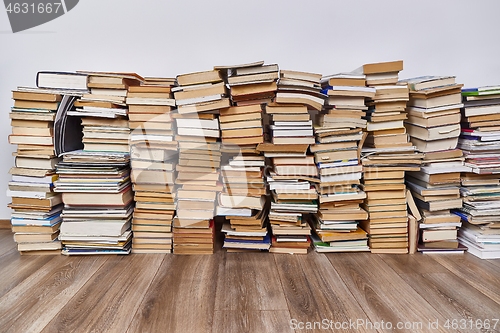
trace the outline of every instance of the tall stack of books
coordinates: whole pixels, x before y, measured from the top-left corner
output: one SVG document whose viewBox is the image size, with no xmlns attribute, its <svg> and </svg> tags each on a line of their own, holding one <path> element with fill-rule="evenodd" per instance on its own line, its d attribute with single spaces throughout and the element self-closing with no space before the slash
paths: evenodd
<svg viewBox="0 0 500 333">
<path fill-rule="evenodd" d="M 320 74 L 311 73 L 288 70 L 281 70 L 275 102 L 265 105 L 265 111 L 269 120 L 267 132 L 272 144 L 263 146 L 264 155 L 268 158 L 270 169 L 266 175 L 272 202 L 271 203 L 269 218 L 273 234 L 271 252 L 306 254 L 310 245 L 310 227 L 307 221 L 307 214 L 317 212 L 317 191 L 313 184 L 318 181 L 313 156 L 307 156 L 308 145 L 314 143 L 314 136 L 311 115 L 322 110 L 324 103 L 324 97 L 321 93 Z"/>
<path fill-rule="evenodd" d="M 314 144 L 314 137 L 311 114 L 321 110 L 324 103 L 320 84 L 321 74 L 282 70 L 278 84 L 278 91 L 275 103 L 266 106 L 266 112 L 271 118 L 269 129 L 274 145 L 298 145 L 299 153 L 294 148 L 278 150 L 266 153 L 266 157 L 269 157 L 273 168 L 268 177 L 268 181 L 272 199 L 270 218 L 274 239 L 272 252 L 283 252 L 306 253 L 310 243 L 310 227 L 305 216 L 311 209 L 315 213 L 317 202 L 317 191 L 310 181 L 317 182 L 317 173 L 314 169 L 314 157 L 306 156 L 307 146 L 304 152 L 300 151 L 303 144 Z"/>
<path fill-rule="evenodd" d="M 453 211 L 460 216 L 463 222 L 463 226 L 459 232 L 459 239 L 461 243 L 468 247 L 468 252 L 480 258 L 487 259 L 500 258 L 500 202 L 499 198 L 500 192 L 500 86 L 486 86 L 476 88 L 464 89 L 462 93 L 464 106 L 463 111 L 463 126 L 458 145 L 463 151 L 465 156 L 465 165 L 471 168 L 472 173 L 463 173 L 461 181 L 461 193 L 463 197 L 463 208 Z"/>
<path fill-rule="evenodd" d="M 269 215 L 269 219 L 273 235 L 271 252 L 280 253 L 289 253 L 306 254 L 310 245 L 310 227 L 303 215 L 317 212 L 317 192 L 310 182 L 317 182 L 317 173 L 313 156 L 306 156 L 309 145 L 305 144 L 284 144 L 280 145 L 265 143 L 258 146 L 258 150 L 264 153 L 265 157 L 272 162 L 266 168 L 266 180 L 271 196 L 271 203 Z"/>
<path fill-rule="evenodd" d="M 366 113 L 367 125 L 366 130 L 368 134 L 362 151 L 363 177 L 363 189 L 367 196 L 364 207 L 369 214 L 369 219 L 361 223 L 362 228 L 369 233 L 369 245 L 372 253 L 408 253 L 408 220 L 406 200 L 405 171 L 419 171 L 422 155 L 415 152 L 415 148 L 409 141 L 403 122 L 406 118 L 406 104 L 409 99 L 409 92 L 406 86 L 397 85 L 399 71 L 403 69 L 403 61 L 381 63 L 367 64 L 361 67 L 361 71 L 366 77 L 367 86 L 375 87 L 375 96 L 368 103 L 369 108 Z"/>
<path fill-rule="evenodd" d="M 276 92 L 276 81 L 278 77 L 278 65 L 265 65 L 262 61 L 249 64 L 216 67 L 223 71 L 225 80 L 230 90 L 231 103 L 236 106 L 220 110 L 220 123 L 222 131 L 222 140 L 223 164 L 221 168 L 223 185 L 223 191 L 219 196 L 217 211 L 217 216 L 224 216 L 226 220 L 222 229 L 225 235 L 224 247 L 230 252 L 256 250 L 268 250 L 270 245 L 270 237 L 268 233 L 267 213 L 265 209 L 265 199 L 266 189 L 263 177 L 265 164 L 265 160 L 256 149 L 257 145 L 264 142 L 261 104 L 270 102 L 274 99 Z"/>
<path fill-rule="evenodd" d="M 449 76 L 425 76 L 400 81 L 399 84 L 408 86 L 410 93 L 408 112 L 409 116 L 405 123 L 411 141 L 424 155 L 423 163 L 420 171 L 407 173 L 406 183 L 423 218 L 419 227 L 421 231 L 420 242 L 418 249 L 423 252 L 454 251 L 464 251 L 457 240 L 457 228 L 461 226 L 460 219 L 449 211 L 453 209 L 462 207 L 459 191 L 460 173 L 469 170 L 463 164 L 464 159 L 461 150 L 456 148 L 460 131 L 461 85 L 455 83 L 455 77 Z"/>
<path fill-rule="evenodd" d="M 75 103 L 76 110 L 68 111 L 68 115 L 81 117 L 84 149 L 65 154 L 62 161 L 57 166 L 58 179 L 55 190 L 63 194 L 64 207 L 60 238 L 63 242 L 63 254 L 74 255 L 102 253 L 113 254 L 130 254 L 132 237 L 131 224 L 134 202 L 130 178 L 129 127 L 127 118 L 128 110 L 124 101 L 129 86 L 139 85 L 144 80 L 135 73 L 114 73 L 86 72 L 91 93 Z"/>
<path fill-rule="evenodd" d="M 78 150 L 63 155 L 63 161 L 58 163 L 56 170 L 59 177 L 55 184 L 55 191 L 61 193 L 64 204 L 60 237 L 63 243 L 63 254 L 70 255 L 93 254 L 126 254 L 130 253 L 132 235 L 130 231 L 133 208 L 133 196 L 130 179 L 130 167 L 129 154 L 120 152 L 97 152 Z"/>
<path fill-rule="evenodd" d="M 175 105 L 171 92 L 172 80 L 157 78 L 145 82 L 142 86 L 129 86 L 126 102 L 128 106 L 131 152 L 131 176 L 133 184 L 134 198 L 136 202 L 133 216 L 132 227 L 133 234 L 132 253 L 170 253 L 172 248 L 172 225 L 175 208 L 175 191 L 174 187 L 175 177 L 175 167 L 177 163 L 177 144 L 174 140 L 174 128 L 171 113 Z"/>
<path fill-rule="evenodd" d="M 8 185 L 7 196 L 13 197 L 9 206 L 13 211 L 11 217 L 12 230 L 15 234 L 14 239 L 18 244 L 18 250 L 23 254 L 61 254 L 61 243 L 58 238 L 61 221 L 62 202 L 61 195 L 53 192 L 53 184 L 57 177 L 55 173 L 55 166 L 59 159 L 56 155 L 54 147 L 54 122 L 62 95 L 56 91 L 37 89 L 19 89 L 13 91 L 14 106 L 9 114 L 12 127 L 12 133 L 9 137 L 9 143 L 17 145 L 17 150 L 14 154 L 15 158 L 15 166 L 9 170 L 12 178 Z"/>
<path fill-rule="evenodd" d="M 315 161 L 319 170 L 320 182 L 318 186 L 319 195 L 319 212 L 312 221 L 315 234 L 313 238 L 315 249 L 320 252 L 369 251 L 367 233 L 358 226 L 358 221 L 368 219 L 368 213 L 360 207 L 367 195 L 359 187 L 362 176 L 362 166 L 359 160 L 360 142 L 363 138 L 363 130 L 366 126 L 366 120 L 362 118 L 366 109 L 365 98 L 375 97 L 375 88 L 365 87 L 365 75 L 343 74 L 338 74 L 322 78 L 323 93 L 328 96 L 327 106 L 323 112 L 317 116 L 315 130 L 316 144 L 311 146 L 310 150 L 315 154 Z"/>
<path fill-rule="evenodd" d="M 199 72 L 178 75 L 176 79 L 178 86 L 173 89 L 178 111 L 173 114 L 177 127 L 177 134 L 174 140 L 178 142 L 179 159 L 176 168 L 178 172 L 175 182 L 178 187 L 176 195 L 176 215 L 174 219 L 173 242 L 173 252 L 179 254 L 211 254 L 214 250 L 214 234 L 215 228 L 213 220 L 217 193 L 220 189 L 219 179 L 221 154 L 219 141 L 220 133 L 218 116 L 220 108 L 230 107 L 226 88 L 219 70 Z"/>
</svg>

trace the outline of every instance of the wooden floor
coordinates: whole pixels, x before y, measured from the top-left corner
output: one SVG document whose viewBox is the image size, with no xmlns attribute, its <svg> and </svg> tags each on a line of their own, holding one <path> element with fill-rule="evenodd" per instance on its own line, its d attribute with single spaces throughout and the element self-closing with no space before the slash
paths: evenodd
<svg viewBox="0 0 500 333">
<path fill-rule="evenodd" d="M 265 253 L 229 254 L 220 249 L 212 256 L 149 255 L 71 257 L 59 256 L 21 256 L 17 253 L 10 230 L 0 230 L 0 332 L 261 332 L 500 332 L 500 322 L 494 330 L 479 330 L 482 320 L 490 319 L 491 328 L 500 316 L 500 260 L 481 260 L 469 255 L 373 255 L 365 253 L 341 254 L 276 255 Z M 462 329 L 444 328 L 446 320 L 454 320 Z M 343 325 L 345 330 L 323 329 Z M 398 321 L 407 328 L 397 329 Z"/>
</svg>

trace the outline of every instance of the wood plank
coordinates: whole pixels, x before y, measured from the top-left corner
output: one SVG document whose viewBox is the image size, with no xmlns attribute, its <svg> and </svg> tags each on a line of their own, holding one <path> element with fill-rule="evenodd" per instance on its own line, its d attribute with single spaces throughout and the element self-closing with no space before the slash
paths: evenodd
<svg viewBox="0 0 500 333">
<path fill-rule="evenodd" d="M 224 253 L 220 261 L 217 284 L 217 290 L 215 304 L 215 310 L 288 310 L 287 302 L 284 296 L 282 287 L 273 256 L 268 253 Z"/>
<path fill-rule="evenodd" d="M 295 330 L 291 328 L 290 320 L 290 313 L 286 310 L 276 310 L 264 311 L 252 310 L 247 312 L 227 310 L 228 311 L 215 311 L 214 316 L 214 322 L 212 328 L 212 333 L 229 332 L 251 333 L 256 332 L 267 332 L 286 333 L 295 332 Z"/>
<path fill-rule="evenodd" d="M 275 259 L 288 303 L 291 318 L 301 323 L 312 322 L 322 323 L 324 319 L 340 323 L 349 322 L 349 320 L 369 320 L 363 310 L 357 303 L 337 272 L 326 257 L 322 254 L 312 252 L 305 256 L 275 255 Z M 355 329 L 346 329 L 341 331 L 350 332 L 368 332 L 363 328 Z M 297 332 L 307 331 L 296 329 Z M 319 332 L 322 327 L 318 327 Z"/>
<path fill-rule="evenodd" d="M 101 257 L 91 257 L 69 258 L 61 256 L 51 258 L 47 263 L 0 298 L 0 327 L 8 328 L 12 332 L 37 332 L 51 321 L 58 312 L 65 307 L 67 302 L 71 299 L 106 260 Z M 32 257 L 43 261 L 44 257 L 40 258 Z"/>
<path fill-rule="evenodd" d="M 23 281 L 31 276 L 44 266 L 48 264 L 48 262 L 54 258 L 54 256 L 21 256 L 15 247 L 14 249 L 0 257 L 0 298 Z"/>
<path fill-rule="evenodd" d="M 208 256 L 199 255 L 193 256 L 167 255 L 158 272 L 151 284 L 129 326 L 128 332 L 209 332 L 212 326 L 214 311 L 214 306 L 218 268 L 222 253 Z"/>
<path fill-rule="evenodd" d="M 128 327 L 132 317 L 138 308 L 165 255 L 161 254 L 144 255 L 114 256 L 110 257 L 54 318 L 45 327 L 42 332 L 72 332 L 81 331 L 83 327 L 86 332 L 124 332 Z"/>
<path fill-rule="evenodd" d="M 495 265 L 485 260 L 480 259 L 472 255 L 466 253 L 462 255 L 433 255 L 432 258 L 450 271 L 493 300 L 500 305 L 500 266 Z"/>
<path fill-rule="evenodd" d="M 413 327 L 412 332 L 429 332 L 428 323 L 438 320 L 442 324 L 446 319 L 441 314 L 437 313 L 433 307 L 404 281 L 397 273 L 378 256 L 367 253 L 343 253 L 341 254 L 326 254 L 331 263 L 369 318 L 370 323 L 391 323 L 394 329 L 380 329 L 381 332 L 394 332 L 398 322 L 422 325 Z M 450 332 L 441 326 L 432 332 Z M 398 330 L 404 332 L 406 330 Z"/>
<path fill-rule="evenodd" d="M 451 320 L 456 320 L 460 323 L 464 323 L 463 320 L 467 321 L 471 319 L 474 321 L 478 319 L 496 318 L 500 312 L 500 305 L 443 267 L 446 272 L 434 272 L 433 266 L 438 265 L 432 258 L 426 255 L 418 256 L 397 256 L 381 255 L 382 259 L 395 270 L 399 273 L 401 277 L 444 317 Z M 467 332 L 482 332 L 473 325 L 468 327 Z M 424 269 L 427 262 L 429 265 L 429 269 Z M 408 271 L 415 268 L 413 273 Z"/>
<path fill-rule="evenodd" d="M 401 255 L 379 254 L 377 255 L 388 265 L 399 274 L 406 274 L 417 273 L 421 274 L 428 273 L 447 273 L 450 271 L 426 254 L 417 253 L 412 255 Z"/>
</svg>

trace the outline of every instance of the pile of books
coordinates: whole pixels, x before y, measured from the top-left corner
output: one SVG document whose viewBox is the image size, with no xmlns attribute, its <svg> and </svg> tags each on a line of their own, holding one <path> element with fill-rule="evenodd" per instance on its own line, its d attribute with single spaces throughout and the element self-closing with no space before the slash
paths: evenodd
<svg viewBox="0 0 500 333">
<path fill-rule="evenodd" d="M 239 252 L 251 250 L 268 250 L 270 245 L 270 237 L 268 232 L 267 213 L 265 205 L 265 187 L 263 179 L 263 170 L 265 165 L 263 156 L 253 155 L 238 155 L 231 158 L 221 169 L 223 180 L 223 190 L 219 195 L 218 200 L 217 215 L 225 217 L 226 221 L 222 227 L 222 231 L 225 235 L 223 247 L 229 252 Z"/>
<path fill-rule="evenodd" d="M 88 151 L 115 152 L 129 153 L 129 139 L 130 131 L 127 119 L 128 109 L 125 101 L 129 86 L 138 86 L 144 79 L 137 74 L 125 73 L 127 74 L 117 73 L 87 72 L 88 76 L 88 87 L 92 93 L 83 95 L 82 98 L 75 102 L 76 110 L 67 112 L 71 116 L 86 117 L 82 120 L 83 130 L 83 139 L 84 149 Z"/>
<path fill-rule="evenodd" d="M 429 152 L 425 153 L 420 171 L 408 172 L 406 178 L 406 183 L 422 217 L 420 225 L 420 242 L 418 250 L 422 252 L 455 251 L 463 251 L 457 240 L 457 228 L 461 227 L 460 218 L 450 212 L 451 209 L 462 207 L 459 188 L 460 184 L 460 173 L 469 169 L 463 166 L 463 158 L 461 149 L 452 149 L 443 151 Z"/>
<path fill-rule="evenodd" d="M 388 62 L 362 65 L 361 72 L 366 75 L 367 84 L 376 88 L 375 95 L 368 103 L 369 108 L 366 114 L 368 134 L 362 151 L 363 177 L 363 189 L 367 196 L 364 207 L 369 214 L 369 219 L 361 223 L 362 228 L 368 232 L 370 250 L 374 253 L 408 253 L 408 221 L 406 200 L 405 171 L 419 171 L 422 155 L 415 152 L 415 148 L 409 141 L 403 122 L 406 118 L 406 104 L 409 99 L 408 87 L 401 85 L 397 85 L 399 71 L 403 69 L 403 61 Z"/>
<path fill-rule="evenodd" d="M 215 69 L 220 70 L 227 83 L 227 85 L 230 89 L 231 101 L 234 106 L 257 105 L 271 103 L 275 97 L 277 88 L 276 82 L 279 76 L 279 69 L 277 64 L 264 64 L 264 60 L 252 63 L 228 66 L 216 66 Z"/>
<path fill-rule="evenodd" d="M 56 170 L 59 177 L 55 184 L 55 191 L 61 193 L 64 204 L 60 237 L 63 243 L 63 254 L 69 255 L 92 254 L 126 254 L 130 253 L 132 234 L 130 229 L 133 209 L 133 194 L 130 179 L 130 168 L 129 153 L 115 152 L 97 152 L 78 150 L 63 155 L 63 161 L 58 163 Z"/>
<path fill-rule="evenodd" d="M 310 182 L 317 182 L 317 171 L 314 161 L 314 157 L 306 155 L 309 145 L 305 144 L 293 144 L 279 145 L 267 143 L 258 146 L 258 150 L 263 152 L 265 157 L 271 162 L 271 167 L 266 168 L 266 179 L 271 197 L 271 203 L 269 215 L 269 219 L 272 230 L 273 238 L 271 252 L 280 253 L 289 253 L 306 254 L 310 244 L 310 228 L 306 218 L 307 214 L 317 212 L 317 192 Z"/>
<path fill-rule="evenodd" d="M 264 61 L 259 62 L 230 66 L 222 66 L 214 67 L 221 71 L 226 84 L 230 90 L 230 97 L 233 107 L 226 109 L 220 111 L 220 121 L 222 141 L 225 152 L 231 152 L 231 145 L 233 145 L 233 153 L 256 153 L 255 147 L 264 140 L 263 134 L 262 113 L 261 105 L 269 103 L 275 98 L 277 87 L 276 82 L 278 78 L 278 66 L 274 64 L 264 65 Z"/>
<path fill-rule="evenodd" d="M 265 108 L 266 113 L 270 118 L 270 124 L 267 131 L 271 138 L 271 142 L 275 144 L 293 144 L 297 143 L 306 144 L 314 144 L 314 136 L 311 116 L 308 110 L 321 111 L 324 104 L 324 98 L 321 92 L 320 80 L 321 74 L 307 73 L 281 70 L 276 97 L 275 103 L 269 103 Z"/>
<path fill-rule="evenodd" d="M 459 233 L 459 239 L 461 243 L 468 247 L 468 252 L 478 257 L 485 259 L 500 258 L 500 202 L 499 198 L 500 190 L 500 86 L 488 86 L 479 88 L 464 89 L 462 92 L 464 100 L 463 114 L 465 122 L 458 145 L 463 151 L 465 156 L 465 165 L 471 168 L 472 173 L 463 173 L 461 183 L 461 193 L 463 197 L 463 208 L 454 212 L 461 217 L 464 224 Z"/>
<path fill-rule="evenodd" d="M 59 161 L 54 148 L 54 122 L 62 95 L 56 91 L 37 89 L 27 89 L 19 88 L 13 92 L 14 106 L 9 114 L 12 127 L 12 133 L 9 137 L 9 143 L 17 145 L 17 149 L 15 153 L 15 166 L 9 170 L 12 178 L 8 185 L 7 196 L 12 197 L 12 202 L 8 205 L 13 211 L 11 217 L 12 230 L 14 234 L 14 239 L 18 244 L 18 250 L 23 254 L 61 254 L 61 243 L 58 237 L 61 220 L 62 203 L 61 195 L 53 192 L 53 184 L 57 177 L 55 173 L 55 165 Z"/>
<path fill-rule="evenodd" d="M 462 84 L 456 84 L 454 76 L 423 76 L 399 81 L 399 84 L 405 86 L 407 85 L 410 91 L 410 99 L 407 110 L 408 114 L 408 118 L 405 122 L 405 126 L 412 142 L 420 152 L 426 152 L 455 149 L 457 145 L 460 132 L 460 119 L 461 121 L 460 108 L 463 106 L 461 98 L 461 92 Z"/>
<path fill-rule="evenodd" d="M 275 102 L 266 104 L 265 109 L 268 119 L 267 133 L 272 144 L 262 146 L 261 149 L 270 163 L 270 168 L 266 174 L 269 191 L 271 195 L 271 204 L 269 218 L 273 236 L 271 252 L 280 253 L 299 253 L 306 254 L 310 245 L 310 227 L 306 219 L 306 215 L 317 211 L 317 190 L 311 183 L 317 182 L 317 171 L 314 164 L 314 156 L 307 156 L 308 145 L 314 143 L 314 135 L 311 117 L 311 113 L 320 112 L 324 104 L 324 97 L 321 93 L 320 74 L 285 70 L 281 70 Z"/>
<path fill-rule="evenodd" d="M 83 140 L 84 150 L 78 150 L 63 154 L 63 161 L 57 165 L 58 180 L 55 185 L 56 192 L 63 193 L 64 210 L 60 237 L 63 242 L 63 254 L 72 255 L 103 253 L 112 254 L 130 254 L 132 237 L 131 224 L 134 201 L 130 175 L 130 164 L 129 141 L 130 131 L 127 117 L 128 111 L 125 100 L 129 86 L 139 86 L 143 80 L 138 74 L 128 73 L 85 72 L 88 76 L 88 86 L 91 92 L 75 103 L 76 110 L 68 111 L 68 116 L 80 116 L 83 129 Z"/>
<path fill-rule="evenodd" d="M 218 116 L 220 108 L 229 107 L 229 100 L 226 96 L 227 92 L 220 71 L 216 70 L 198 72 L 178 75 L 176 79 L 178 86 L 172 89 L 177 105 L 177 113 L 173 114 L 177 127 L 177 134 L 174 139 L 178 142 L 179 159 L 176 168 L 178 172 L 175 182 L 178 187 L 176 197 L 176 215 L 174 219 L 173 242 L 173 252 L 179 254 L 211 254 L 214 250 L 214 236 L 215 228 L 213 220 L 217 193 L 220 189 L 219 181 L 221 156 L 219 139 L 220 133 Z"/>
<path fill-rule="evenodd" d="M 177 163 L 177 142 L 173 140 L 174 136 L 174 128 L 171 113 L 175 105 L 175 101 L 172 97 L 171 90 L 174 80 L 156 78 L 153 84 L 147 82 L 139 86 L 129 86 L 126 102 L 129 110 L 129 120 L 131 152 L 131 177 L 133 184 L 135 206 L 132 224 L 133 237 L 132 248 L 132 253 L 170 253 L 172 248 L 172 226 L 175 209 L 175 191 L 174 187 L 175 177 L 175 167 Z"/>
<path fill-rule="evenodd" d="M 223 191 L 219 194 L 217 212 L 217 216 L 224 216 L 227 220 L 222 229 L 225 234 L 225 238 L 223 247 L 233 252 L 237 250 L 268 250 L 270 243 L 267 231 L 267 215 L 265 211 L 265 197 L 266 191 L 263 176 L 263 172 L 265 165 L 264 156 L 260 156 L 255 154 L 242 154 L 231 157 L 221 168 L 223 184 Z"/>
<path fill-rule="evenodd" d="M 226 221 L 222 229 L 225 235 L 223 247 L 229 252 L 259 250 L 268 250 L 270 245 L 270 237 L 268 233 L 267 212 L 265 208 L 265 199 L 266 189 L 263 176 L 265 164 L 265 160 L 256 149 L 257 145 L 263 142 L 262 103 L 268 103 L 274 98 L 276 91 L 276 81 L 278 77 L 278 65 L 266 65 L 262 62 L 241 65 L 220 67 L 225 73 L 224 77 L 230 89 L 230 95 L 231 101 L 234 106 L 220 111 L 220 121 L 222 132 L 222 138 L 223 164 L 221 168 L 222 173 L 223 189 L 219 196 L 217 211 L 217 216 L 224 216 Z"/>
<path fill-rule="evenodd" d="M 318 115 L 315 128 L 316 144 L 311 146 L 310 150 L 314 153 L 319 172 L 320 182 L 318 186 L 319 196 L 319 211 L 313 220 L 313 227 L 315 231 L 314 244 L 315 249 L 320 252 L 369 251 L 367 233 L 358 226 L 358 222 L 368 218 L 367 212 L 360 207 L 367 195 L 359 187 L 362 176 L 362 166 L 359 160 L 360 142 L 363 138 L 363 130 L 366 126 L 366 120 L 362 118 L 366 109 L 365 99 L 375 96 L 375 88 L 365 87 L 365 76 L 352 74 L 337 74 L 322 78 L 323 93 L 329 97 L 324 112 Z"/>
<path fill-rule="evenodd" d="M 422 252 L 456 251 L 463 252 L 464 248 L 460 246 L 457 240 L 457 230 L 461 225 L 460 218 L 450 212 L 451 209 L 460 208 L 462 204 L 459 191 L 460 181 L 460 173 L 469 170 L 463 165 L 464 161 L 461 150 L 456 148 L 460 131 L 461 85 L 455 83 L 455 77 L 424 76 L 400 81 L 400 85 L 407 85 L 410 91 L 410 98 L 408 110 L 409 116 L 405 123 L 411 141 L 419 150 L 425 154 L 420 171 L 407 173 L 406 183 L 423 218 L 419 226 L 420 230 L 420 243 L 417 249 Z"/>
</svg>

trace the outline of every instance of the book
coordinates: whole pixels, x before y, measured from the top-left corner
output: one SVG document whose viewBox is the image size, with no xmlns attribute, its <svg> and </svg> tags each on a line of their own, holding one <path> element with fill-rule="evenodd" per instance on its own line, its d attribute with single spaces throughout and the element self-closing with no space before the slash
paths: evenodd
<svg viewBox="0 0 500 333">
<path fill-rule="evenodd" d="M 381 62 L 376 63 L 372 63 L 366 64 L 362 66 L 362 71 L 364 75 L 371 74 L 383 73 L 392 72 L 398 72 L 402 70 L 403 70 L 403 63 L 402 59 L 397 61 Z"/>
<path fill-rule="evenodd" d="M 36 85 L 40 88 L 59 89 L 76 90 L 87 91 L 87 87 L 88 75 L 80 73 L 60 72 L 46 71 L 41 71 L 37 73 L 36 80 Z"/>
<path fill-rule="evenodd" d="M 442 87 L 451 85 L 455 84 L 455 76 L 433 76 L 427 75 L 429 76 L 423 76 L 402 80 L 399 81 L 400 84 L 407 84 L 410 89 L 411 90 L 415 91 L 433 88 L 438 87 Z"/>
</svg>

